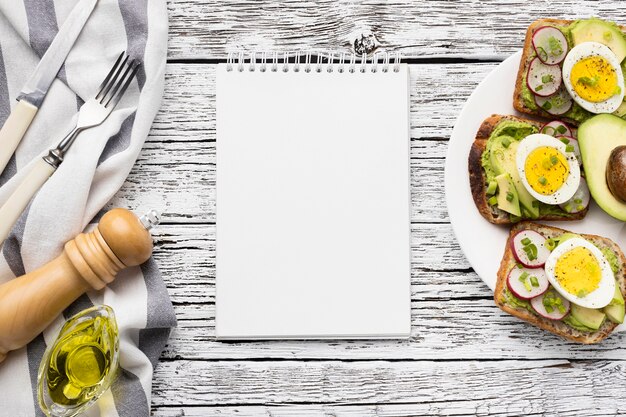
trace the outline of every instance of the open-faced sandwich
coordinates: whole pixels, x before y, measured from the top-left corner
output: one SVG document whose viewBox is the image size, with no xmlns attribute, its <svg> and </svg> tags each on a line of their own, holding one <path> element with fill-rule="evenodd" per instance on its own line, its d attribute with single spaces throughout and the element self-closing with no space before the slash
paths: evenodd
<svg viewBox="0 0 626 417">
<path fill-rule="evenodd" d="M 626 291 L 626 259 L 618 246 L 609 239 L 593 235 L 574 234 L 561 229 L 529 222 L 523 222 L 512 227 L 501 263 L 494 297 L 496 304 L 504 311 L 567 339 L 583 343 L 596 343 L 607 337 L 624 319 L 624 295 Z"/>
<path fill-rule="evenodd" d="M 550 118 L 558 118 L 576 125 L 599 113 L 612 113 L 620 117 L 626 117 L 626 105 L 624 101 L 624 59 L 626 55 L 626 38 L 623 32 L 624 28 L 613 23 L 593 18 L 574 21 L 550 19 L 541 19 L 532 23 L 527 31 L 513 99 L 515 109 L 520 112 Z"/>
<path fill-rule="evenodd" d="M 590 194 L 580 165 L 581 161 L 575 130 L 562 122 L 555 121 L 545 124 L 513 116 L 492 115 L 483 122 L 479 129 L 469 154 L 468 167 L 472 195 L 477 208 L 484 218 L 493 224 L 511 224 L 524 220 L 575 220 L 583 218 L 587 213 L 590 200 Z"/>
</svg>

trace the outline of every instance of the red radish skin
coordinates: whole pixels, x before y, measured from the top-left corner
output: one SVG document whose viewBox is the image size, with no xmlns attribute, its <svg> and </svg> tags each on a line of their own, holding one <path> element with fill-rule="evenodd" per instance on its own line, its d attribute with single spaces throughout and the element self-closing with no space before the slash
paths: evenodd
<svg viewBox="0 0 626 417">
<path fill-rule="evenodd" d="M 572 98 L 566 90 L 561 86 L 558 91 L 553 95 L 549 97 L 544 97 L 534 94 L 534 99 L 536 104 L 544 111 L 554 116 L 558 116 L 562 115 L 566 113 L 571 109 L 573 102 Z M 544 107 L 546 102 L 551 101 L 551 106 L 548 110 Z"/>
<path fill-rule="evenodd" d="M 560 64 L 566 57 L 568 50 L 568 43 L 563 33 L 557 28 L 549 26 L 544 26 L 537 29 L 533 35 L 532 41 L 533 47 L 539 59 L 544 63 L 550 65 Z M 559 43 L 561 47 L 561 53 L 554 55 L 550 52 L 549 41 L 551 37 L 555 38 Z M 539 49 L 542 48 L 543 52 Z"/>
<path fill-rule="evenodd" d="M 551 252 L 545 247 L 546 238 L 537 232 L 530 230 L 522 230 L 515 234 L 511 240 L 511 248 L 514 256 L 517 262 L 528 268 L 539 268 L 543 267 Z M 523 249 L 522 239 L 529 238 L 533 244 L 537 247 L 537 258 L 532 260 L 529 259 L 527 254 Z"/>
<path fill-rule="evenodd" d="M 537 96 L 546 97 L 553 95 L 558 91 L 562 83 L 562 76 L 560 67 L 552 65 L 547 65 L 541 62 L 538 58 L 534 58 L 529 65 L 526 79 L 527 85 L 531 92 Z M 544 83 L 542 79 L 545 76 L 550 76 L 552 80 Z"/>
<path fill-rule="evenodd" d="M 569 313 L 570 309 L 570 302 L 564 298 L 553 289 L 551 290 L 561 299 L 565 308 L 565 312 L 563 313 L 556 308 L 550 313 L 548 313 L 543 304 L 543 299 L 547 291 L 540 295 L 531 299 L 531 305 L 537 314 L 544 318 L 557 321 L 562 319 Z"/>
<path fill-rule="evenodd" d="M 555 120 L 545 124 L 540 130 L 540 133 L 544 133 L 554 137 L 562 137 L 560 136 L 571 137 L 572 135 L 572 130 L 569 125 L 561 121 Z M 557 130 L 559 126 L 563 126 L 566 132 L 561 133 Z"/>
<path fill-rule="evenodd" d="M 549 281 L 543 269 L 531 269 L 514 267 L 509 273 L 507 280 L 507 286 L 511 293 L 518 298 L 525 300 L 529 300 L 542 294 L 549 289 Z M 531 287 L 530 293 L 519 279 L 525 271 L 528 275 L 528 280 L 532 275 L 537 278 L 539 285 L 538 287 Z"/>
</svg>

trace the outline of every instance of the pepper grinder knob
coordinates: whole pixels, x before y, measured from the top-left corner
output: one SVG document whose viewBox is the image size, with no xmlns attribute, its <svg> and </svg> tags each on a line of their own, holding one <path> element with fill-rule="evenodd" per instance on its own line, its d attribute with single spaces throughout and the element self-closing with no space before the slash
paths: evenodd
<svg viewBox="0 0 626 417">
<path fill-rule="evenodd" d="M 150 212 L 140 219 L 128 210 L 117 208 L 107 212 L 93 231 L 80 234 L 65 244 L 63 253 L 43 266 L 27 274 L 0 285 L 0 363 L 8 352 L 23 347 L 46 328 L 61 312 L 83 293 L 92 289 L 99 290 L 113 281 L 120 270 L 141 264 L 150 257 L 153 247 L 152 237 L 148 229 L 158 222 L 158 213 Z"/>
<path fill-rule="evenodd" d="M 153 210 L 138 219 L 132 212 L 120 208 L 116 208 L 106 213 L 102 218 L 97 228 L 109 247 L 122 263 L 127 267 L 139 265 L 145 262 L 151 255 L 153 248 L 153 241 L 149 229 L 158 223 L 158 216 L 157 212 Z"/>
</svg>

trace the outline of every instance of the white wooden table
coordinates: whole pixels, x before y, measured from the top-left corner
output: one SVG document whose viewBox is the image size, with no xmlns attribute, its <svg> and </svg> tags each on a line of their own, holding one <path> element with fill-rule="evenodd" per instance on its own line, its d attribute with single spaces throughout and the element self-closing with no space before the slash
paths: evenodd
<svg viewBox="0 0 626 417">
<path fill-rule="evenodd" d="M 626 24 L 626 4 L 615 1 L 449 1 L 372 0 L 361 6 L 353 1 L 248 1 L 170 0 L 169 5 L 170 30 L 166 88 L 163 105 L 137 164 L 111 206 L 152 207 L 165 211 L 163 224 L 158 228 L 156 256 L 167 283 L 179 321 L 154 375 L 153 406 L 155 416 L 266 415 L 497 415 L 602 416 L 626 413 L 625 336 L 615 335 L 598 346 L 588 347 L 567 343 L 502 313 L 493 303 L 491 293 L 468 264 L 454 238 L 444 203 L 443 174 L 447 142 L 460 108 L 479 81 L 501 61 L 521 46 L 526 26 L 537 17 L 573 18 L 597 15 Z M 407 341 L 309 341 L 221 343 L 214 340 L 215 270 L 215 67 L 234 49 L 279 51 L 313 50 L 353 52 L 375 44 L 378 51 L 401 51 L 411 65 L 412 269 L 412 337 Z"/>
</svg>

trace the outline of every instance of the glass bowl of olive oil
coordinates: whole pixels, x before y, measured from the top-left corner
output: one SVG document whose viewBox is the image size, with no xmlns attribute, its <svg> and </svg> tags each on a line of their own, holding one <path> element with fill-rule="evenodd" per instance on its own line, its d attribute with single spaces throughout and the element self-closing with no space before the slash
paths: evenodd
<svg viewBox="0 0 626 417">
<path fill-rule="evenodd" d="M 109 388 L 116 377 L 119 359 L 119 334 L 114 312 L 109 306 L 101 305 L 84 310 L 66 321 L 54 343 L 47 348 L 40 366 L 38 376 L 38 400 L 41 408 L 48 417 L 70 417 L 75 416 L 93 404 Z"/>
</svg>

